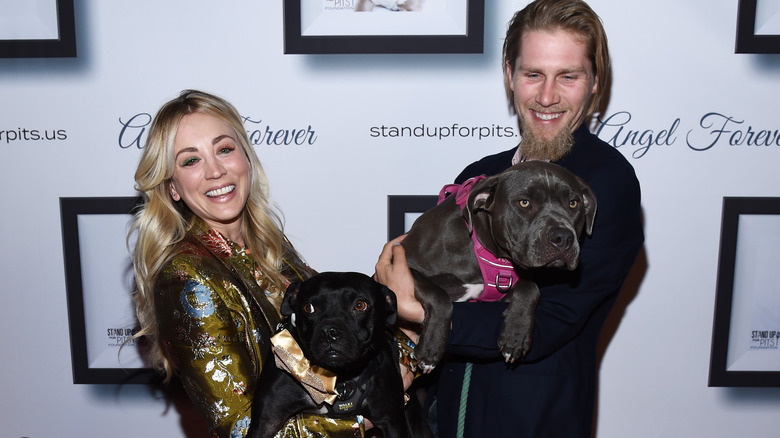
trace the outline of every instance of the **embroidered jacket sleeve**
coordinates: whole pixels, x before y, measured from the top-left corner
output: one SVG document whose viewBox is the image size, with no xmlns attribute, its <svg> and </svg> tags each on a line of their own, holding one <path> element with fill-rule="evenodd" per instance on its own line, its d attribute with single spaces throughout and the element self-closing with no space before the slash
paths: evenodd
<svg viewBox="0 0 780 438">
<path fill-rule="evenodd" d="M 250 424 L 252 396 L 256 379 L 267 358 L 269 366 L 274 366 L 269 354 L 270 327 L 259 308 L 245 297 L 234 275 L 205 249 L 190 246 L 189 250 L 177 254 L 161 273 L 157 283 L 156 310 L 161 339 L 165 343 L 186 391 L 193 402 L 207 420 L 212 436 L 222 438 L 243 438 Z M 320 433 L 324 436 L 341 437 L 361 437 L 362 433 L 355 417 L 337 420 L 308 415 L 300 415 L 290 419 L 276 436 L 281 437 L 297 437 Z"/>
</svg>

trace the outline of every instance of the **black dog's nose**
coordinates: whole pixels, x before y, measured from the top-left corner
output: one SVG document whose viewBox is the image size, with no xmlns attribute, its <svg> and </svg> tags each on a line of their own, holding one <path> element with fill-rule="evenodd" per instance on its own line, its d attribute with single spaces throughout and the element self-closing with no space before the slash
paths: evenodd
<svg viewBox="0 0 780 438">
<path fill-rule="evenodd" d="M 335 341 L 339 339 L 340 337 L 340 331 L 335 328 L 331 327 L 325 329 L 325 332 L 327 336 L 331 341 Z"/>
<path fill-rule="evenodd" d="M 572 247 L 574 240 L 574 235 L 571 231 L 566 229 L 560 228 L 553 230 L 549 233 L 548 238 L 551 244 L 559 250 L 563 251 L 568 249 Z"/>
</svg>

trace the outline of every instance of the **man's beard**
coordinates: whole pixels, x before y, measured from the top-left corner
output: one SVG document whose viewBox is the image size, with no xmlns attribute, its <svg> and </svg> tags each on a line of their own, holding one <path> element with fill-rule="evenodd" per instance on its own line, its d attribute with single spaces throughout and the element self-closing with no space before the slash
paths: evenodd
<svg viewBox="0 0 780 438">
<path fill-rule="evenodd" d="M 569 129 L 564 128 L 555 134 L 553 138 L 549 139 L 540 138 L 534 132 L 523 117 L 519 117 L 521 133 L 521 148 L 522 154 L 526 159 L 533 160 L 548 160 L 554 162 L 559 160 L 565 156 L 570 151 L 573 146 L 574 142 L 573 136 Z"/>
</svg>

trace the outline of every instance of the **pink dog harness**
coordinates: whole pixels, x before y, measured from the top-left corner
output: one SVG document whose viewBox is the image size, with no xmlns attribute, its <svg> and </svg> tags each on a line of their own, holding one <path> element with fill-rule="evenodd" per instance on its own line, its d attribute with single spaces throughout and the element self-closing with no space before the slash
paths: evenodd
<svg viewBox="0 0 780 438">
<path fill-rule="evenodd" d="M 506 294 L 517 281 L 519 277 L 515 271 L 511 261 L 505 258 L 497 257 L 486 249 L 478 240 L 473 230 L 469 230 L 473 242 L 475 254 L 484 280 L 483 290 L 479 296 L 471 301 L 480 301 L 487 302 L 498 301 L 504 298 Z M 456 203 L 463 211 L 467 202 L 472 186 L 486 177 L 478 176 L 465 181 L 462 185 L 450 184 L 443 187 L 439 195 L 438 204 L 454 193 Z"/>
</svg>

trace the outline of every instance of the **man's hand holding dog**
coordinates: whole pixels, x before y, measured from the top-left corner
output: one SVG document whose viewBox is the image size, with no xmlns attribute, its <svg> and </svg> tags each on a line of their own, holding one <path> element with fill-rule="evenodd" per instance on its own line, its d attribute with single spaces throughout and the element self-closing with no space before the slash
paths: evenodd
<svg viewBox="0 0 780 438">
<path fill-rule="evenodd" d="M 402 235 L 385 244 L 376 264 L 374 279 L 387 287 L 395 293 L 397 301 L 398 317 L 404 321 L 422 325 L 425 315 L 424 309 L 414 295 L 414 281 L 406 261 L 405 251 L 400 243 L 406 235 Z M 417 333 L 402 328 L 412 340 L 416 341 Z"/>
</svg>

